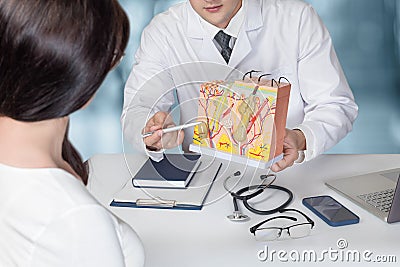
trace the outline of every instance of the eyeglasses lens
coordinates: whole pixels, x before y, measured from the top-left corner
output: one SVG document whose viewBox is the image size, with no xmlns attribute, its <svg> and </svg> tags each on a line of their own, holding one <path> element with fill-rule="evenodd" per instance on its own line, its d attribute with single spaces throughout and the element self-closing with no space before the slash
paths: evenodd
<svg viewBox="0 0 400 267">
<path fill-rule="evenodd" d="M 299 224 L 301 225 L 296 225 L 292 227 L 289 228 L 289 234 L 291 238 L 299 238 L 304 237 L 309 235 L 311 231 L 311 224 Z"/>
<path fill-rule="evenodd" d="M 275 240 L 280 237 L 281 233 L 281 229 L 275 228 L 263 228 L 255 231 L 255 239 L 258 241 L 270 241 Z"/>
</svg>

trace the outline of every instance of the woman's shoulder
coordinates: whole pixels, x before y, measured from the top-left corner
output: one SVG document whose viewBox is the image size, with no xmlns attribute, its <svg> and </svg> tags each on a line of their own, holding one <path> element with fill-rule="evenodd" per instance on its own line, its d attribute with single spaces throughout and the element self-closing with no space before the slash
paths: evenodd
<svg viewBox="0 0 400 267">
<path fill-rule="evenodd" d="M 88 192 L 82 182 L 63 170 L 55 169 L 22 169 L 0 166 L 1 181 L 6 181 L 4 190 L 11 193 L 0 197 L 4 201 L 0 207 L 3 212 L 0 216 L 0 224 L 12 226 L 12 228 L 5 227 L 0 229 L 0 233 L 7 233 L 7 242 L 10 249 L 16 246 L 26 248 L 26 254 L 21 255 L 21 261 L 28 260 L 34 265 L 59 266 L 74 266 L 70 255 L 76 255 L 75 259 L 90 259 L 91 266 L 123 266 L 127 258 L 121 250 L 125 245 L 123 241 L 128 236 L 131 241 L 131 246 L 137 248 L 137 257 L 143 259 L 143 248 L 138 237 L 132 239 L 132 229 L 124 231 L 124 224 L 115 217 Z M 104 261 L 99 260 L 98 255 L 104 255 Z M 48 257 L 49 250 L 53 253 L 54 257 Z M 20 241 L 22 235 L 24 242 Z"/>
<path fill-rule="evenodd" d="M 92 195 L 88 191 L 82 182 L 72 175 L 65 171 L 60 169 L 47 168 L 39 169 L 17 168 L 4 165 L 0 165 L 0 182 L 1 186 L 0 193 L 1 206 L 5 220 L 10 220 L 23 221 L 29 224 L 35 225 L 39 228 L 43 227 L 56 219 L 76 210 L 82 209 L 108 213 L 106 209 L 100 205 Z"/>
</svg>

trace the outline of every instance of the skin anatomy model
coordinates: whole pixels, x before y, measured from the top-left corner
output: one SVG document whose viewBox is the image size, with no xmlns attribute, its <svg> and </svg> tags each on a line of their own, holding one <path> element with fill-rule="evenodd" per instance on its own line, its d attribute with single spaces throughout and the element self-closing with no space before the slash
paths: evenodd
<svg viewBox="0 0 400 267">
<path fill-rule="evenodd" d="M 227 82 L 223 81 L 206 82 L 201 85 L 198 112 L 198 121 L 204 122 L 194 127 L 193 144 L 189 147 L 193 151 L 213 155 L 219 157 L 253 165 L 259 167 L 269 167 L 272 162 L 281 158 L 290 90 L 290 84 L 275 80 L 262 80 L 255 78 L 247 78 L 242 81 Z"/>
</svg>

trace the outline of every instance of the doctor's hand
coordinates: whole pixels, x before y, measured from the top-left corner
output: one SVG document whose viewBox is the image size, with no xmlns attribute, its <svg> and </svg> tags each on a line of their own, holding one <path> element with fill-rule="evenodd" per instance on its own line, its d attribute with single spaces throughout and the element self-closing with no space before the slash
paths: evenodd
<svg viewBox="0 0 400 267">
<path fill-rule="evenodd" d="M 150 118 L 146 124 L 145 128 L 143 129 L 143 133 L 155 131 L 153 134 L 143 139 L 147 149 L 153 151 L 157 151 L 163 149 L 167 149 L 175 147 L 179 145 L 183 142 L 184 137 L 184 133 L 182 130 L 178 131 L 174 131 L 169 133 L 163 133 L 162 130 L 163 128 L 167 128 L 175 126 L 171 117 L 168 113 L 164 112 L 158 112 Z"/>
<path fill-rule="evenodd" d="M 298 159 L 299 155 L 298 151 L 305 150 L 306 148 L 306 140 L 304 135 L 301 131 L 296 129 L 292 130 L 286 129 L 286 132 L 283 144 L 283 155 L 284 153 L 283 159 L 274 164 L 271 168 L 272 171 L 277 172 L 281 171 L 293 165 L 296 160 Z"/>
</svg>

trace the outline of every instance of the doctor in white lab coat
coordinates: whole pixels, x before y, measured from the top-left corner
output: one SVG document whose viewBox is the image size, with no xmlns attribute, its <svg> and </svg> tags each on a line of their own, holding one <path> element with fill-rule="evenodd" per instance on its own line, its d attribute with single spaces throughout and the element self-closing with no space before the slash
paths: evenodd
<svg viewBox="0 0 400 267">
<path fill-rule="evenodd" d="M 182 147 L 185 151 L 192 140 L 192 129 L 178 134 L 163 135 L 159 129 L 173 125 L 168 115 L 175 101 L 174 88 L 179 103 L 180 123 L 192 122 L 197 116 L 197 99 L 199 95 L 199 85 L 205 81 L 237 78 L 247 71 L 258 70 L 262 73 L 270 73 L 272 78 L 286 77 L 291 83 L 291 88 L 284 146 L 284 158 L 272 167 L 272 171 L 279 171 L 303 159 L 310 160 L 333 146 L 352 130 L 352 125 L 357 115 L 358 109 L 333 47 L 330 35 L 312 6 L 299 0 L 190 0 L 172 7 L 167 11 L 156 16 L 143 32 L 140 46 L 135 57 L 136 61 L 126 85 L 124 97 L 124 107 L 121 119 L 125 138 L 137 148 L 145 151 L 154 159 L 161 159 L 163 148 L 176 146 L 183 142 Z M 229 46 L 233 49 L 228 64 L 220 53 L 221 48 L 214 38 L 220 29 L 231 36 Z M 156 130 L 153 135 L 143 139 L 140 133 Z"/>
</svg>

